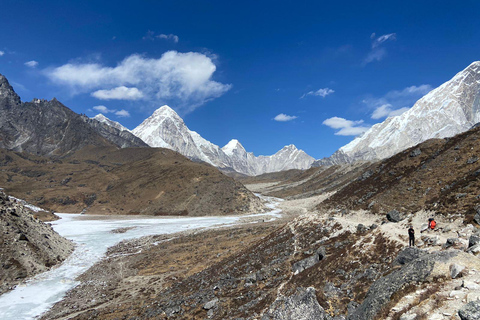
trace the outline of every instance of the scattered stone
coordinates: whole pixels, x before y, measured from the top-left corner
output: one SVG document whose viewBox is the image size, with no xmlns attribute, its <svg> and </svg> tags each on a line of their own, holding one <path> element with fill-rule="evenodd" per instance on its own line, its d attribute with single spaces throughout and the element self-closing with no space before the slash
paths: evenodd
<svg viewBox="0 0 480 320">
<path fill-rule="evenodd" d="M 417 315 L 415 314 L 404 314 L 398 319 L 401 320 L 415 320 L 417 317 Z"/>
<path fill-rule="evenodd" d="M 411 157 L 416 157 L 422 154 L 421 150 L 418 148 L 414 149 L 409 155 Z"/>
<path fill-rule="evenodd" d="M 219 300 L 218 298 L 213 298 L 215 299 L 211 300 L 204 305 L 203 308 L 203 309 L 208 310 L 212 309 L 217 306 L 217 304 Z"/>
<path fill-rule="evenodd" d="M 365 233 L 369 230 L 366 226 L 362 224 L 358 224 L 357 227 L 357 232 L 360 233 Z"/>
<path fill-rule="evenodd" d="M 477 256 L 478 255 L 480 254 L 480 243 L 477 244 L 472 246 L 473 247 L 468 248 L 467 252 L 471 253 Z"/>
<path fill-rule="evenodd" d="M 398 222 L 403 220 L 404 218 L 405 220 L 405 215 L 402 213 L 394 209 L 387 213 L 387 214 L 386 218 L 391 222 Z"/>
<path fill-rule="evenodd" d="M 468 281 L 464 280 L 462 284 L 462 287 L 466 288 L 470 290 L 480 290 L 480 285 L 472 281 Z"/>
<path fill-rule="evenodd" d="M 21 233 L 19 236 L 18 240 L 21 241 L 27 241 L 27 242 L 29 241 L 25 234 Z"/>
<path fill-rule="evenodd" d="M 478 157 L 474 156 L 472 157 L 471 157 L 467 160 L 467 164 L 472 164 L 478 161 Z"/>
<path fill-rule="evenodd" d="M 452 264 L 451 266 L 450 264 L 450 274 L 452 279 L 454 279 L 461 275 L 462 271 L 466 270 L 465 269 L 465 266 L 456 264 Z"/>
<path fill-rule="evenodd" d="M 470 236 L 469 241 L 468 248 L 469 246 L 469 248 L 474 246 L 475 245 L 480 243 L 480 235 L 478 234 L 474 234 Z"/>
<path fill-rule="evenodd" d="M 468 303 L 464 306 L 458 311 L 458 314 L 461 320 L 476 320 L 480 319 L 480 301 L 473 301 Z"/>
</svg>

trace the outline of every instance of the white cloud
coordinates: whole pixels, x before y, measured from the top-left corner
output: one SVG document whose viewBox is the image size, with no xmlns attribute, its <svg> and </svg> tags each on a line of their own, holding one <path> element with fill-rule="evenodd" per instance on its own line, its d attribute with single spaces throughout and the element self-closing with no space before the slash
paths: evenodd
<svg viewBox="0 0 480 320">
<path fill-rule="evenodd" d="M 102 100 L 137 100 L 143 98 L 143 93 L 135 87 L 129 88 L 124 86 L 120 86 L 110 90 L 98 90 L 92 93 L 92 96 Z"/>
<path fill-rule="evenodd" d="M 112 113 L 119 117 L 130 117 L 130 113 L 126 110 L 122 109 L 123 110 L 110 109 L 103 105 L 98 105 L 100 106 L 95 106 L 91 109 L 93 109 L 100 112 L 104 114 Z"/>
<path fill-rule="evenodd" d="M 100 112 L 105 114 L 113 112 L 117 111 L 116 110 L 112 110 L 107 108 L 106 106 L 100 105 L 98 106 L 94 106 L 93 109 Z"/>
<path fill-rule="evenodd" d="M 301 96 L 301 98 L 303 98 L 309 95 L 320 96 L 324 98 L 328 95 L 334 93 L 335 91 L 329 88 L 322 88 L 316 91 L 311 91 Z"/>
<path fill-rule="evenodd" d="M 333 129 L 341 129 L 334 133 L 336 135 L 349 136 L 355 136 L 363 133 L 370 128 L 367 126 L 360 126 L 365 121 L 361 120 L 355 121 L 348 120 L 344 118 L 338 117 L 333 117 L 323 121 L 323 124 L 328 126 Z"/>
<path fill-rule="evenodd" d="M 120 117 L 130 117 L 130 113 L 127 111 L 123 109 L 122 110 L 116 111 L 115 114 L 116 115 Z"/>
<path fill-rule="evenodd" d="M 365 65 L 374 61 L 379 61 L 383 59 L 387 54 L 387 53 L 386 49 L 381 46 L 381 45 L 387 41 L 392 40 L 396 40 L 396 33 L 386 34 L 381 36 L 377 38 L 375 33 L 372 33 L 371 37 L 372 41 L 371 50 L 366 57 L 363 62 L 364 67 Z"/>
<path fill-rule="evenodd" d="M 34 60 L 30 60 L 32 61 L 25 62 L 24 64 L 29 67 L 34 68 L 37 66 L 38 66 L 38 62 Z"/>
<path fill-rule="evenodd" d="M 179 41 L 179 37 L 177 35 L 171 34 L 165 35 L 167 34 L 160 34 L 154 37 L 157 37 L 155 38 L 161 39 L 172 40 L 176 43 L 180 42 Z"/>
<path fill-rule="evenodd" d="M 284 122 L 293 120 L 299 117 L 295 116 L 291 116 L 281 113 L 282 114 L 278 114 L 274 119 L 275 121 Z"/>
<path fill-rule="evenodd" d="M 389 92 L 384 96 L 379 98 L 368 98 L 363 101 L 369 108 L 373 110 L 371 117 L 373 119 L 380 119 L 399 115 L 406 111 L 419 99 L 433 89 L 432 86 L 423 84 L 425 85 L 407 87 L 401 90 L 393 90 Z"/>
<path fill-rule="evenodd" d="M 160 39 L 171 40 L 176 43 L 180 42 L 179 41 L 179 37 L 177 35 L 171 34 L 160 34 L 156 35 L 154 31 L 149 30 L 146 34 L 142 39 L 145 40 L 151 40 Z"/>
<path fill-rule="evenodd" d="M 170 103 L 175 104 L 186 113 L 192 111 L 197 107 L 212 99 L 219 97 L 229 90 L 233 85 L 216 82 L 211 79 L 216 69 L 211 57 L 204 54 L 194 52 L 180 53 L 176 51 L 167 51 L 159 59 L 150 59 L 138 54 L 128 56 L 114 67 L 104 66 L 98 63 L 69 63 L 56 68 L 44 70 L 47 77 L 57 84 L 69 87 L 74 95 L 95 89 L 108 90 L 121 86 L 134 86 L 143 93 L 146 99 L 156 103 Z"/>
<path fill-rule="evenodd" d="M 2 56 L 6 53 L 4 51 L 0 51 L 0 56 Z"/>
</svg>

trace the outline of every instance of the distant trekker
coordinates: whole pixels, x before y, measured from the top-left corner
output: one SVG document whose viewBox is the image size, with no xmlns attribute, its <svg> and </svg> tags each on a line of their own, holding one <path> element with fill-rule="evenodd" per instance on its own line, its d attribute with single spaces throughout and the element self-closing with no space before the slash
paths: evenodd
<svg viewBox="0 0 480 320">
<path fill-rule="evenodd" d="M 409 246 L 415 246 L 415 232 L 413 228 L 413 226 L 410 226 L 409 230 L 408 228 L 409 242 Z"/>
<path fill-rule="evenodd" d="M 434 218 L 429 218 L 428 228 L 431 230 L 434 230 L 436 226 L 436 222 L 435 222 Z"/>
</svg>

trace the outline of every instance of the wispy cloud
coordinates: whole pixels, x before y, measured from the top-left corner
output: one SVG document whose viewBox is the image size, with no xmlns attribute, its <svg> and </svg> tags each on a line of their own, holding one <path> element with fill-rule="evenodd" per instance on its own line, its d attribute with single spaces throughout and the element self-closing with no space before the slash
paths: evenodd
<svg viewBox="0 0 480 320">
<path fill-rule="evenodd" d="M 179 37 L 177 35 L 171 34 L 156 34 L 153 31 L 149 30 L 146 35 L 141 39 L 146 40 L 151 40 L 160 39 L 171 40 L 176 43 L 180 42 L 179 41 Z"/>
<path fill-rule="evenodd" d="M 5 52 L 0 50 L 0 56 L 2 56 L 6 53 Z"/>
<path fill-rule="evenodd" d="M 143 93 L 135 87 L 129 88 L 124 86 L 120 86 L 109 90 L 98 90 L 90 94 L 93 96 L 101 100 L 137 100 L 143 98 Z"/>
<path fill-rule="evenodd" d="M 375 33 L 372 33 L 371 37 L 372 41 L 371 50 L 363 62 L 363 66 L 374 61 L 379 61 L 383 59 L 387 54 L 387 53 L 386 49 L 382 46 L 382 44 L 388 41 L 396 40 L 396 33 L 386 34 L 378 37 L 377 38 Z"/>
<path fill-rule="evenodd" d="M 126 110 L 122 109 L 123 110 L 110 109 L 103 105 L 98 105 L 100 106 L 94 106 L 93 109 L 104 114 L 108 114 L 110 113 L 114 114 L 119 117 L 130 117 L 130 113 Z"/>
<path fill-rule="evenodd" d="M 393 90 L 389 92 L 382 97 L 379 98 L 375 97 L 371 97 L 363 100 L 363 103 L 373 110 L 371 117 L 373 119 L 380 119 L 388 117 L 400 115 L 404 112 L 410 109 L 417 100 L 433 89 L 430 85 L 424 84 L 425 85 L 407 87 L 401 90 Z"/>
<path fill-rule="evenodd" d="M 158 105 L 158 103 L 169 103 L 177 105 L 182 112 L 187 113 L 208 101 L 219 97 L 228 91 L 233 85 L 217 82 L 212 80 L 213 73 L 217 70 L 211 56 L 194 52 L 180 53 L 176 51 L 167 51 L 158 59 L 147 58 L 138 54 L 128 56 L 114 67 L 105 66 L 99 63 L 86 63 L 72 62 L 55 68 L 51 68 L 44 71 L 45 75 L 53 82 L 69 89 L 74 94 L 103 90 L 101 94 L 112 94 L 113 90 L 122 86 L 129 87 L 133 86 L 143 94 L 144 99 Z"/>
<path fill-rule="evenodd" d="M 34 60 L 30 60 L 32 61 L 25 62 L 24 64 L 29 67 L 32 68 L 36 68 L 38 66 L 38 62 Z"/>
<path fill-rule="evenodd" d="M 323 124 L 333 129 L 339 130 L 334 135 L 349 136 L 356 136 L 363 133 L 369 129 L 369 126 L 361 125 L 365 122 L 362 120 L 354 121 L 348 120 L 344 118 L 338 117 L 333 117 L 323 121 L 322 125 Z"/>
<path fill-rule="evenodd" d="M 281 113 L 282 114 L 278 114 L 274 119 L 275 121 L 284 122 L 290 121 L 295 119 L 299 117 L 295 116 L 292 116 Z"/>
<path fill-rule="evenodd" d="M 307 96 L 311 95 L 316 96 L 320 96 L 323 98 L 327 97 L 326 96 L 331 94 L 335 92 L 335 91 L 329 88 L 322 88 L 316 91 L 310 91 L 304 94 L 300 97 L 301 99 L 306 97 Z"/>
</svg>

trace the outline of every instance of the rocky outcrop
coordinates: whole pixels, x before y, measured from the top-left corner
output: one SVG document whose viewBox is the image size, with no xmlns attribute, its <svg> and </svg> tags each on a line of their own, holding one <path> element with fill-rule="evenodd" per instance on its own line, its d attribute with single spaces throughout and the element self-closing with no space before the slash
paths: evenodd
<svg viewBox="0 0 480 320">
<path fill-rule="evenodd" d="M 457 255 L 458 251 L 448 251 L 438 253 L 421 255 L 416 259 L 410 262 L 404 264 L 402 268 L 393 272 L 386 276 L 374 282 L 368 291 L 366 297 L 360 306 L 356 309 L 354 313 L 348 316 L 347 320 L 355 320 L 374 319 L 383 308 L 390 302 L 393 295 L 409 284 L 420 282 L 424 282 L 432 273 L 436 262 L 445 262 Z M 411 254 L 403 254 L 403 256 L 411 256 Z M 418 253 L 414 253 L 416 256 Z"/>
<path fill-rule="evenodd" d="M 294 295 L 277 299 L 272 305 L 268 311 L 262 318 L 262 320 L 330 320 L 331 318 L 320 305 L 317 300 L 315 293 L 315 289 L 311 287 L 307 288 L 307 289 L 299 287 Z"/>
<path fill-rule="evenodd" d="M 114 126 L 107 122 L 98 120 L 100 118 L 93 118 L 83 117 L 83 120 L 88 124 L 98 133 L 103 137 L 121 148 L 136 147 L 150 147 L 139 138 L 131 133 L 129 130 L 124 130 L 120 127 Z"/>
<path fill-rule="evenodd" d="M 0 264 L 0 294 L 2 294 L 21 282 L 38 273 L 43 272 L 66 259 L 73 250 L 73 244 L 59 235 L 48 225 L 35 218 L 30 210 L 15 200 L 10 200 L 4 193 L 0 191 Z"/>
</svg>

